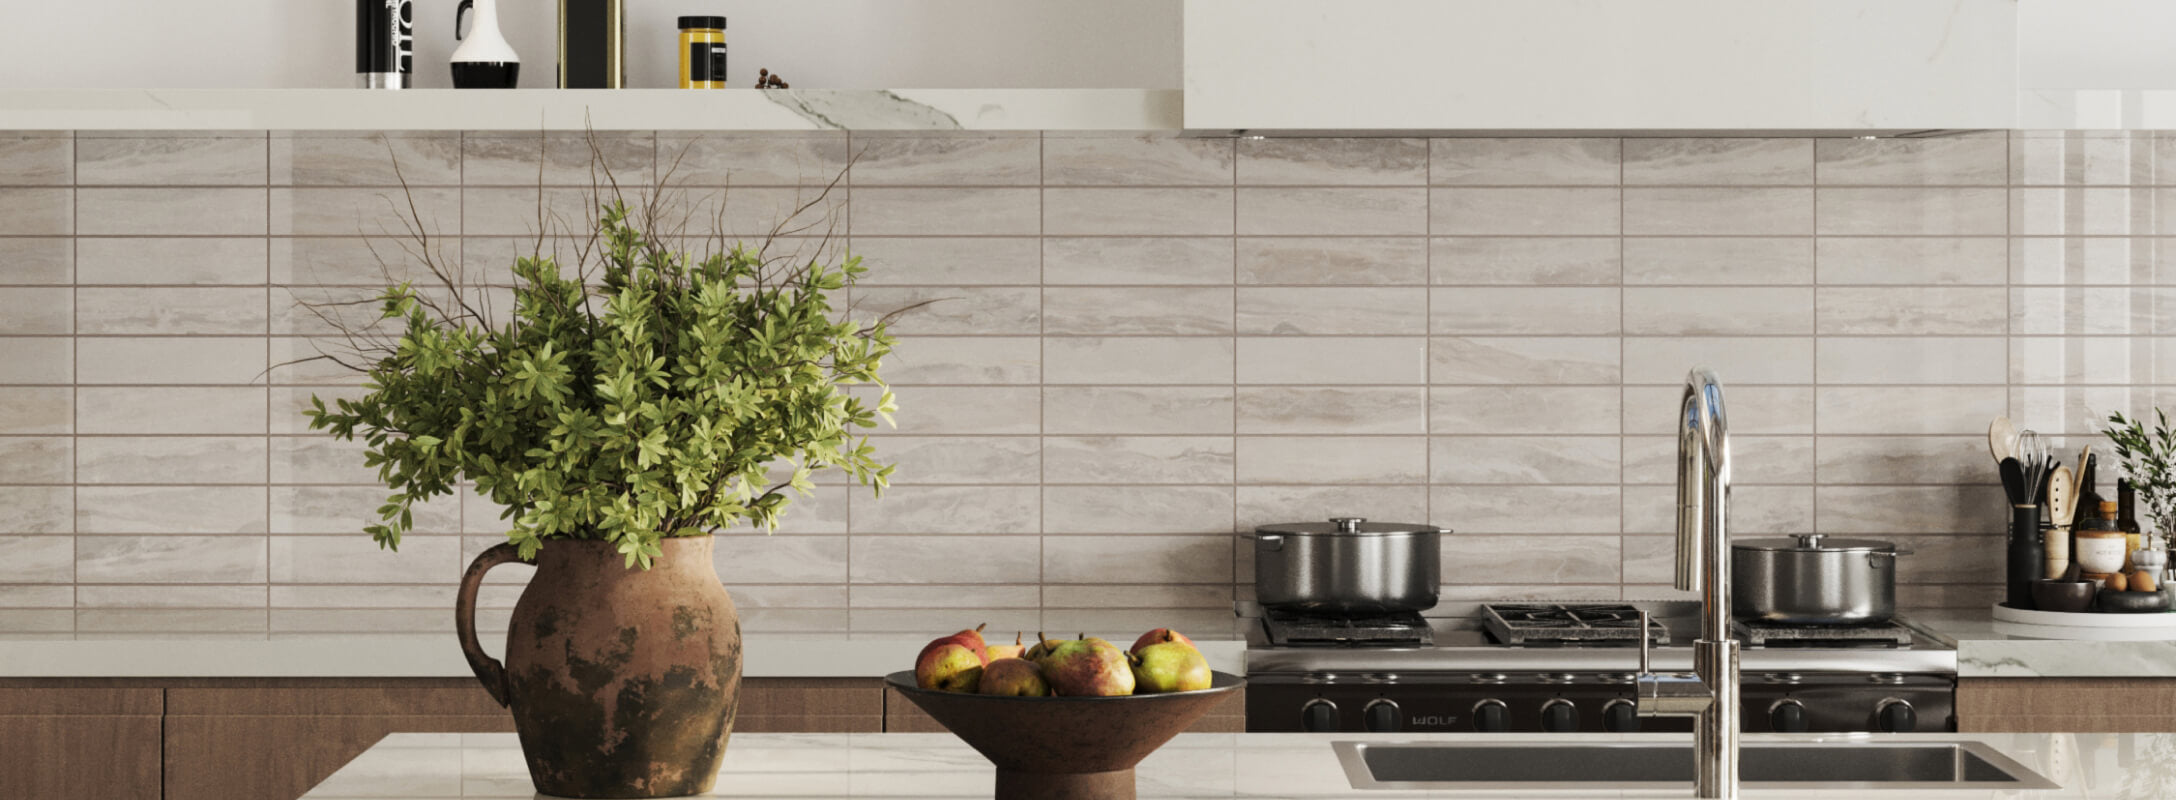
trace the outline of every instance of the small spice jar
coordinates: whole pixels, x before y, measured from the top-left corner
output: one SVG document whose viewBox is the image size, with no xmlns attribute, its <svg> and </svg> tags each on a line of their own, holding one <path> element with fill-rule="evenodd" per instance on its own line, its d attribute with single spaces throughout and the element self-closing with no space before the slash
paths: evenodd
<svg viewBox="0 0 2176 800">
<path fill-rule="evenodd" d="M 684 89 L 721 89 L 727 87 L 727 47 L 725 35 L 728 20 L 722 16 L 683 16 L 678 18 L 680 33 L 680 87 Z"/>
</svg>

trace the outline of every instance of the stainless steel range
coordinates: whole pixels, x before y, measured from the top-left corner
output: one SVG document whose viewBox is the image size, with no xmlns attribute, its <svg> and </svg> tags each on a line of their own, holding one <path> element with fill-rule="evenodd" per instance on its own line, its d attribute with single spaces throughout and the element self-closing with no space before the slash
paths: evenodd
<svg viewBox="0 0 2176 800">
<path fill-rule="evenodd" d="M 1249 731 L 1582 732 L 1689 731 L 1690 719 L 1638 717 L 1634 706 L 1640 610 L 1650 611 L 1655 671 L 1689 672 L 1699 609 L 1696 603 L 1485 605 L 1451 618 L 1423 618 L 1417 613 L 1375 618 L 1313 618 L 1268 611 L 1249 636 L 1247 726 Z M 1755 732 L 1953 731 L 1956 655 L 1951 644 L 1900 616 L 1888 624 L 1857 627 L 1735 627 L 1741 647 L 1743 731 Z"/>
</svg>

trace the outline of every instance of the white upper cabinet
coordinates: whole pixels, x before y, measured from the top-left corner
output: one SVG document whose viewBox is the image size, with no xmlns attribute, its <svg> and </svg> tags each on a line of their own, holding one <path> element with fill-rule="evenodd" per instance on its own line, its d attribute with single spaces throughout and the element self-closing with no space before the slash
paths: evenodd
<svg viewBox="0 0 2176 800">
<path fill-rule="evenodd" d="M 2014 127 L 2017 114 L 2018 0 L 1184 0 L 1185 126 L 1192 129 L 1458 131 L 1475 130 L 1899 131 Z"/>
</svg>

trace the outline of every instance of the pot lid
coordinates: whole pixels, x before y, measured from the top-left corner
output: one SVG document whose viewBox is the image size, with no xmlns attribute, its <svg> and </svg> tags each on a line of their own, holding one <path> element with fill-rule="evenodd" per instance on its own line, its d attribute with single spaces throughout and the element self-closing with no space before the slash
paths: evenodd
<svg viewBox="0 0 2176 800">
<path fill-rule="evenodd" d="M 1824 534 L 1797 534 L 1784 538 L 1768 538 L 1737 540 L 1732 541 L 1733 549 L 1773 551 L 1829 552 L 1874 551 L 1888 552 L 1897 550 L 1892 542 L 1878 540 L 1831 537 Z"/>
<path fill-rule="evenodd" d="M 1254 530 L 1259 534 L 1360 535 L 1379 535 L 1421 533 L 1442 533 L 1442 529 L 1424 524 L 1371 522 L 1364 518 L 1343 517 L 1321 522 L 1279 523 L 1259 526 Z"/>
</svg>

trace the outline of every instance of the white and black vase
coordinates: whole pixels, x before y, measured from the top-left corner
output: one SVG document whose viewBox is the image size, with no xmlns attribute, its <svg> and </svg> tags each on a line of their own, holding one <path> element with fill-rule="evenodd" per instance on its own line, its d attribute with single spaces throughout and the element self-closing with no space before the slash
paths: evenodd
<svg viewBox="0 0 2176 800">
<path fill-rule="evenodd" d="M 520 64 L 518 56 L 502 35 L 498 23 L 497 0 L 461 0 L 457 8 L 455 32 L 460 44 L 450 58 L 453 83 L 457 89 L 509 89 L 517 86 Z M 464 37 L 459 30 L 462 18 L 473 7 L 477 14 L 473 27 Z"/>
</svg>

